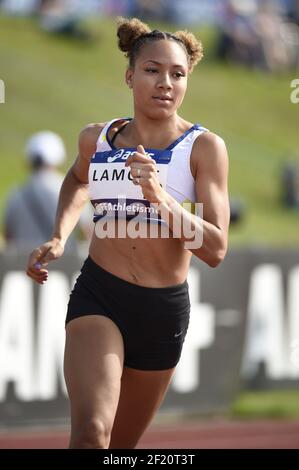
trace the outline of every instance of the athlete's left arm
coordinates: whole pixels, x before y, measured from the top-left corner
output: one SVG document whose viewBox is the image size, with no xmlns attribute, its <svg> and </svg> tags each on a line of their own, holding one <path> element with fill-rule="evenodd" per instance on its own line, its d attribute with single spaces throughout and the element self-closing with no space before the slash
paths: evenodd
<svg viewBox="0 0 299 470">
<path fill-rule="evenodd" d="M 191 251 L 197 257 L 205 262 L 212 267 L 216 267 L 224 258 L 227 251 L 228 239 L 228 233 L 230 218 L 230 211 L 228 191 L 228 156 L 225 143 L 222 138 L 210 132 L 205 132 L 198 137 L 194 143 L 192 152 L 194 157 L 195 165 L 195 178 L 197 202 L 202 203 L 202 218 L 189 212 L 181 207 L 169 194 L 166 197 L 167 212 L 171 214 L 170 226 L 173 230 L 173 218 L 179 219 L 184 223 L 191 223 L 190 232 L 194 234 L 191 238 L 183 235 L 178 237 L 185 243 L 185 247 Z"/>
</svg>

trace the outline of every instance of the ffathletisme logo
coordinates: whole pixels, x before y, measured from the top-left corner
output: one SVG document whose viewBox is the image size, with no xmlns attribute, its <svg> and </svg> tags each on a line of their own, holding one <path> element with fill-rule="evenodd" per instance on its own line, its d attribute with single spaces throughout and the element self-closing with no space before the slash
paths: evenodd
<svg viewBox="0 0 299 470">
<path fill-rule="evenodd" d="M 185 249 L 197 249 L 202 246 L 203 238 L 203 204 L 187 202 L 180 204 L 176 201 L 170 206 L 160 203 L 152 203 L 148 206 L 138 201 L 134 203 L 127 203 L 125 198 L 120 196 L 112 203 L 102 202 L 96 205 L 95 210 L 95 233 L 98 238 L 130 238 L 134 239 L 139 238 L 180 238 L 184 243 Z"/>
<path fill-rule="evenodd" d="M 0 104 L 6 103 L 5 102 L 5 86 L 4 81 L 0 79 Z"/>
</svg>

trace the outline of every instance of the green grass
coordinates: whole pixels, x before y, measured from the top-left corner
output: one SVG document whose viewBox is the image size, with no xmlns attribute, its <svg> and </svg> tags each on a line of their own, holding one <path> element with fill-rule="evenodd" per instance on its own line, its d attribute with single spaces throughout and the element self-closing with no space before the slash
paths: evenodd
<svg viewBox="0 0 299 470">
<path fill-rule="evenodd" d="M 230 414 L 232 418 L 252 419 L 275 418 L 287 419 L 292 418 L 292 419 L 299 418 L 299 391 L 293 390 L 284 390 L 280 391 L 250 392 L 241 393 L 232 405 Z"/>
<path fill-rule="evenodd" d="M 66 143 L 69 157 L 65 170 L 76 155 L 77 135 L 87 123 L 104 121 L 114 117 L 133 115 L 131 93 L 124 84 L 125 59 L 116 46 L 114 20 L 94 20 L 88 24 L 95 36 L 93 44 L 84 44 L 48 35 L 40 31 L 32 19 L 16 19 L 0 17 L 0 78 L 6 83 L 6 103 L 0 106 L 0 149 L 1 161 L 0 184 L 0 216 L 2 215 L 6 196 L 11 187 L 23 181 L 27 175 L 22 152 L 28 135 L 42 129 L 51 129 L 61 134 Z M 246 216 L 242 224 L 230 228 L 230 245 L 262 244 L 267 245 L 298 246 L 299 212 L 283 209 L 280 199 L 280 170 L 290 154 L 296 154 L 299 162 L 298 135 L 298 119 L 299 105 L 290 104 L 290 81 L 295 78 L 294 73 L 277 77 L 236 66 L 221 65 L 213 60 L 213 46 L 215 35 L 212 30 L 206 28 L 198 31 L 206 48 L 205 61 L 195 69 L 189 81 L 189 89 L 180 113 L 188 121 L 201 123 L 224 138 L 228 147 L 230 159 L 230 195 L 242 198 L 246 206 Z M 175 30 L 170 25 L 164 26 L 168 30 Z"/>
</svg>

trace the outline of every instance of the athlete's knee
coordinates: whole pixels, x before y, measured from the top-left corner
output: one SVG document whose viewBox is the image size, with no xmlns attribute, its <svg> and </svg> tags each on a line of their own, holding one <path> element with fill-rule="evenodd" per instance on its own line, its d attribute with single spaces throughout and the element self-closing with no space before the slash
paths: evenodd
<svg viewBox="0 0 299 470">
<path fill-rule="evenodd" d="M 100 418 L 91 418 L 91 419 L 82 423 L 74 429 L 72 431 L 71 441 L 70 446 L 71 448 L 92 449 L 107 449 L 109 446 L 111 434 L 111 427 Z"/>
</svg>

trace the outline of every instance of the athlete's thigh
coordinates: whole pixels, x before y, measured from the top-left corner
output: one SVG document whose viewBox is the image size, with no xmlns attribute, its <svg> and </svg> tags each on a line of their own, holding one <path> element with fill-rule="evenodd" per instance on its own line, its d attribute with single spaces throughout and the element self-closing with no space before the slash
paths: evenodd
<svg viewBox="0 0 299 470">
<path fill-rule="evenodd" d="M 166 370 L 148 371 L 139 370 L 125 367 L 123 373 L 121 385 L 121 393 L 112 432 L 110 444 L 110 448 L 134 448 L 143 433 L 151 421 L 162 402 L 175 370 L 175 368 Z"/>
<path fill-rule="evenodd" d="M 64 373 L 71 406 L 72 431 L 89 420 L 99 418 L 109 427 L 109 422 L 112 425 L 118 403 L 124 356 L 124 349 L 122 336 L 117 326 L 107 317 L 99 315 L 87 315 L 71 320 L 66 327 L 66 340 L 64 360 Z"/>
</svg>

